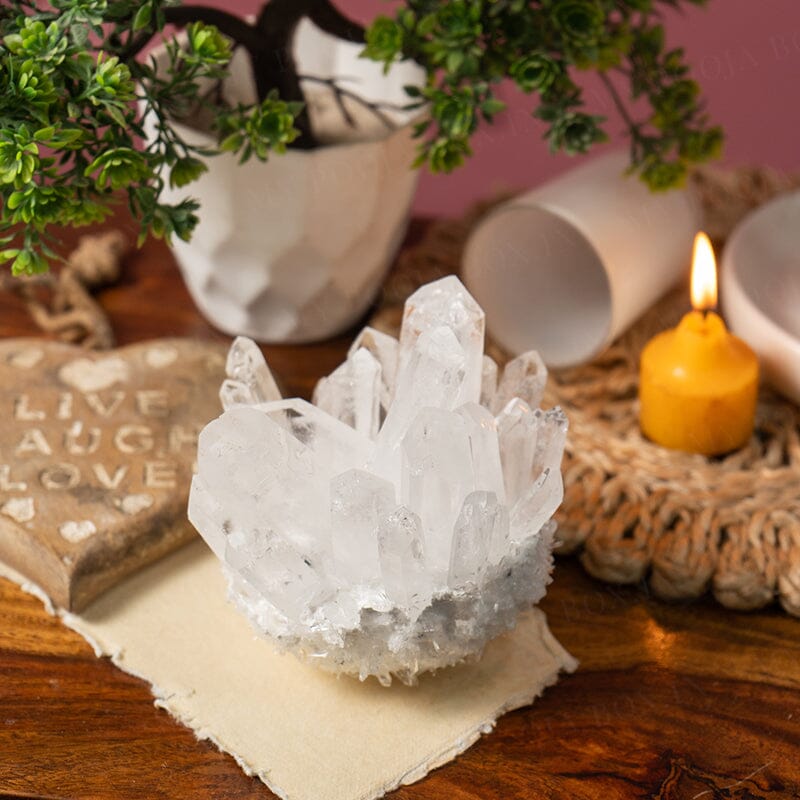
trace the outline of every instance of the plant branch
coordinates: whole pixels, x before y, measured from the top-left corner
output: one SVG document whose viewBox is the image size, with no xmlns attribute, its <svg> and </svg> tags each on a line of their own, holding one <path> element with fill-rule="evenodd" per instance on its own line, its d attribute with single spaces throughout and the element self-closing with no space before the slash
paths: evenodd
<svg viewBox="0 0 800 800">
<path fill-rule="evenodd" d="M 276 90 L 281 98 L 287 101 L 305 101 L 298 76 L 293 47 L 297 28 L 303 18 L 308 18 L 324 32 L 347 41 L 364 41 L 364 28 L 346 17 L 328 0 L 269 0 L 262 8 L 255 24 L 251 25 L 243 20 L 221 9 L 191 5 L 165 8 L 166 22 L 182 27 L 196 20 L 215 25 L 222 33 L 247 50 L 251 62 L 259 100 L 263 101 L 272 90 Z M 376 104 L 370 104 L 357 96 L 330 83 L 337 104 L 348 125 L 355 127 L 355 121 L 345 105 L 343 98 L 349 97 L 367 107 L 389 127 L 394 127 Z M 305 108 L 296 118 L 296 126 L 301 133 L 292 146 L 304 149 L 312 148 L 318 144 L 313 132 L 308 112 Z M 152 38 L 152 33 L 137 36 L 122 53 L 123 60 L 130 59 L 140 53 Z"/>
<path fill-rule="evenodd" d="M 393 120 L 383 112 L 388 111 L 407 111 L 414 106 L 370 101 L 351 90 L 344 88 L 338 84 L 337 79 L 311 75 L 301 74 L 297 76 L 300 81 L 307 81 L 327 86 L 332 91 L 343 116 L 350 127 L 357 127 L 356 121 L 343 102 L 345 98 L 350 99 L 373 113 L 388 129 L 393 130 L 397 127 Z"/>
<path fill-rule="evenodd" d="M 216 26 L 222 34 L 230 38 L 236 43 L 242 45 L 250 52 L 256 52 L 261 46 L 261 40 L 255 27 L 240 18 L 221 9 L 203 6 L 183 5 L 164 8 L 165 17 L 167 22 L 182 27 L 192 22 L 198 21 Z"/>
<path fill-rule="evenodd" d="M 251 54 L 258 50 L 259 44 L 259 38 L 254 27 L 238 17 L 218 8 L 199 6 L 171 6 L 164 9 L 166 22 L 180 27 L 184 27 L 192 22 L 198 21 L 214 25 L 226 36 L 247 49 Z M 154 32 L 147 31 L 138 35 L 130 41 L 120 55 L 121 60 L 128 61 L 136 57 L 154 37 Z"/>
<path fill-rule="evenodd" d="M 599 76 L 606 88 L 617 110 L 634 138 L 639 138 L 639 125 L 633 120 L 612 81 L 605 72 L 600 72 Z"/>
<path fill-rule="evenodd" d="M 155 33 L 150 32 L 145 32 L 135 36 L 132 34 L 124 49 L 120 53 L 119 57 L 124 62 L 128 62 L 136 58 L 152 39 Z"/>
</svg>

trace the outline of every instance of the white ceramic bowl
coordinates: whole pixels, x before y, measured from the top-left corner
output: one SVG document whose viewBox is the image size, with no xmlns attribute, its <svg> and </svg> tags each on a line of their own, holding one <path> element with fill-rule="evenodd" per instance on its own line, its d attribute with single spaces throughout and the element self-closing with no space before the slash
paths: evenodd
<svg viewBox="0 0 800 800">
<path fill-rule="evenodd" d="M 764 376 L 773 386 L 796 402 L 800 403 L 800 191 L 776 199 L 749 214 L 734 231 L 723 253 L 721 277 L 723 310 L 732 330 L 749 344 L 758 354 Z"/>
</svg>

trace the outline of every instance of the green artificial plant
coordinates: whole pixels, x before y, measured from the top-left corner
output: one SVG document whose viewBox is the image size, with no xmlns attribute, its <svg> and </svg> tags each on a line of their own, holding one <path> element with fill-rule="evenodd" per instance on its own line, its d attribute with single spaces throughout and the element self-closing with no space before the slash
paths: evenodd
<svg viewBox="0 0 800 800">
<path fill-rule="evenodd" d="M 498 84 L 507 78 L 531 98 L 531 114 L 542 121 L 550 150 L 582 154 L 607 137 L 604 118 L 590 109 L 575 78 L 582 71 L 597 71 L 627 125 L 632 166 L 654 191 L 679 185 L 689 165 L 716 156 L 723 140 L 720 129 L 709 125 L 681 49 L 666 49 L 660 15 L 662 8 L 704 4 L 704 0 L 406 0 L 392 17 L 380 16 L 364 31 L 325 0 L 269 0 L 252 23 L 217 8 L 184 5 L 170 0 L 9 0 L 0 9 L 0 185 L 2 203 L 0 263 L 9 263 L 15 275 L 45 271 L 54 257 L 52 228 L 100 222 L 124 196 L 144 236 L 188 239 L 197 221 L 198 204 L 189 198 L 171 206 L 158 200 L 165 182 L 182 188 L 206 171 L 204 158 L 224 151 L 236 154 L 241 161 L 318 145 L 304 101 L 301 81 L 317 79 L 299 74 L 292 52 L 293 35 L 303 17 L 341 39 L 364 42 L 363 56 L 390 66 L 407 57 L 423 66 L 428 80 L 422 88 L 408 87 L 408 109 L 419 107 L 419 159 L 434 172 L 450 172 L 470 156 L 470 140 L 483 122 L 490 123 L 506 106 L 497 96 Z M 217 88 L 225 77 L 234 46 L 244 48 L 251 62 L 259 102 L 249 106 L 225 104 Z M 218 144 L 209 149 L 187 143 L 175 130 L 171 120 L 195 118 L 201 110 Z M 158 68 L 147 47 L 160 37 L 166 42 L 166 60 Z M 344 96 L 360 101 L 356 93 L 327 80 L 347 120 Z M 155 134 L 144 140 L 144 115 L 154 120 Z M 183 30 L 183 38 L 162 32 L 169 24 Z M 384 119 L 380 104 L 362 101 L 374 113 Z"/>
</svg>

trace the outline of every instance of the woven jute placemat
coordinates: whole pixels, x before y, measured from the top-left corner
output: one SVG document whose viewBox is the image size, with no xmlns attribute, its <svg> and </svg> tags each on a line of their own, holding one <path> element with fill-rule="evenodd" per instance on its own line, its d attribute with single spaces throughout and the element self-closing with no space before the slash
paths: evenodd
<svg viewBox="0 0 800 800">
<path fill-rule="evenodd" d="M 721 604 L 739 610 L 757 609 L 778 600 L 788 613 L 800 616 L 800 408 L 765 389 L 760 396 L 755 433 L 747 447 L 724 458 L 714 459 L 667 450 L 645 440 L 639 431 L 636 399 L 640 350 L 653 334 L 676 324 L 687 308 L 687 287 L 663 299 L 593 362 L 576 368 L 551 372 L 545 404 L 563 406 L 571 422 L 564 462 L 565 500 L 558 514 L 561 554 L 576 553 L 589 574 L 608 582 L 626 584 L 648 580 L 652 592 L 661 598 L 677 600 L 696 598 L 710 590 Z M 444 275 L 458 272 L 463 246 L 474 224 L 502 198 L 470 210 L 462 219 L 434 222 L 416 247 L 406 251 L 388 280 L 372 324 L 388 332 L 397 333 L 405 299 L 419 286 Z M 800 186 L 800 181 L 766 169 L 704 170 L 692 176 L 692 190 L 698 194 L 705 212 L 704 226 L 719 246 L 745 213 L 781 192 Z M 490 342 L 487 350 L 501 364 L 508 356 Z"/>
</svg>

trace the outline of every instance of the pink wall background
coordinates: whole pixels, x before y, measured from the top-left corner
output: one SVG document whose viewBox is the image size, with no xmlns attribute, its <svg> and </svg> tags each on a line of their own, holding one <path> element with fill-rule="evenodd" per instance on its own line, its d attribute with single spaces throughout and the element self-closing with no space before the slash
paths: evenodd
<svg viewBox="0 0 800 800">
<path fill-rule="evenodd" d="M 727 138 L 723 161 L 730 164 L 767 164 L 784 171 L 800 171 L 800 0 L 711 0 L 705 8 L 690 8 L 681 14 L 669 10 L 664 14 L 669 46 L 684 46 L 694 75 L 703 88 L 711 117 L 725 128 Z M 541 139 L 542 128 L 530 115 L 533 99 L 514 92 L 513 87 L 504 87 L 504 96 L 511 108 L 490 127 L 485 127 L 474 140 L 474 157 L 465 167 L 448 176 L 422 175 L 415 205 L 418 214 L 455 215 L 472 202 L 502 189 L 530 187 L 568 168 L 575 159 L 550 155 Z M 582 82 L 594 110 L 608 117 L 607 129 L 611 135 L 622 130 L 621 122 L 599 83 L 589 76 Z M 395 5 L 385 0 L 337 0 L 341 9 L 363 23 Z M 207 4 L 229 7 L 245 14 L 259 8 L 261 0 L 235 0 L 225 3 L 206 0 Z"/>
</svg>

